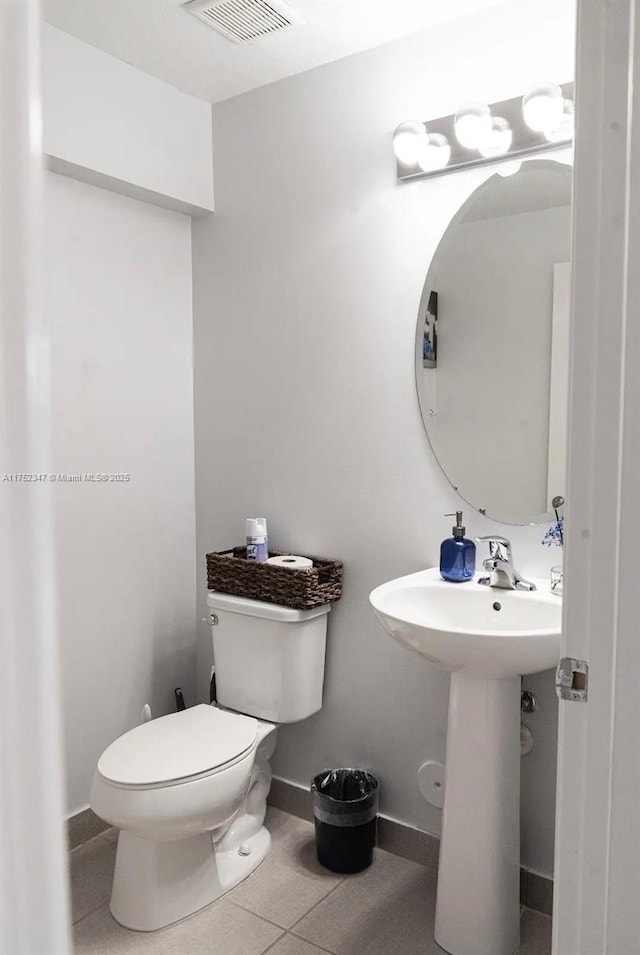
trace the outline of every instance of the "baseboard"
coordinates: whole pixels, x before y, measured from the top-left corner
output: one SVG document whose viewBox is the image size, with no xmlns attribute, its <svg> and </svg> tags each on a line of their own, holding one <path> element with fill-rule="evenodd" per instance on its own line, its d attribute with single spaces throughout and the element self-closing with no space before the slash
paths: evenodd
<svg viewBox="0 0 640 955">
<path fill-rule="evenodd" d="M 313 822 L 313 812 L 311 795 L 310 791 L 299 785 L 273 776 L 267 801 L 269 805 L 287 812 L 309 822 Z"/>
<path fill-rule="evenodd" d="M 67 828 L 68 848 L 71 850 L 88 841 L 98 835 L 102 832 L 110 828 L 110 825 L 101 819 L 89 808 L 87 808 L 72 816 L 67 819 Z"/>
<path fill-rule="evenodd" d="M 552 879 L 530 870 L 521 867 L 521 903 L 528 908 L 538 911 L 546 915 L 553 916 L 553 890 L 554 884 Z"/>
<path fill-rule="evenodd" d="M 437 869 L 440 839 L 428 833 L 381 814 L 378 819 L 377 843 L 380 848 L 407 859 Z M 297 784 L 278 778 L 273 778 L 268 801 L 270 805 L 310 822 L 313 821 L 312 797 L 309 790 Z M 520 899 L 522 905 L 548 915 L 552 915 L 553 890 L 553 880 L 523 867 L 520 871 Z M 73 849 L 111 827 L 88 808 L 67 819 L 67 826 L 69 849 Z"/>
<path fill-rule="evenodd" d="M 381 848 L 406 859 L 417 862 L 432 868 L 437 868 L 439 849 L 439 838 L 394 819 L 380 815 L 378 821 L 377 844 Z M 297 784 L 278 778 L 273 778 L 268 801 L 269 805 L 311 822 L 313 818 L 312 798 L 309 790 Z M 525 868 L 521 866 L 520 875 L 520 896 L 522 905 L 548 915 L 552 915 L 553 880 Z"/>
</svg>

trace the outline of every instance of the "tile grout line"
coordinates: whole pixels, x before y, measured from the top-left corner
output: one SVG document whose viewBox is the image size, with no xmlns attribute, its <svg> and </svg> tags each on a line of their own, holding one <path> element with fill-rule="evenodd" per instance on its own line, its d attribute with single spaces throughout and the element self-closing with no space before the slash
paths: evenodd
<svg viewBox="0 0 640 955">
<path fill-rule="evenodd" d="M 279 929 L 282 933 L 287 933 L 289 930 L 263 915 L 258 913 L 244 905 L 224 895 L 209 904 L 214 904 L 222 899 L 225 899 L 236 907 L 240 908 L 242 911 L 255 916 L 270 925 Z"/>
<path fill-rule="evenodd" d="M 335 953 L 314 942 L 315 943 L 308 942 L 308 940 L 303 939 L 299 936 L 294 935 L 290 932 L 292 938 L 298 939 L 303 941 L 307 941 L 307 944 L 313 945 L 315 947 L 319 949 L 322 953 L 326 953 L 326 955 L 337 955 Z"/>
<path fill-rule="evenodd" d="M 69 862 L 69 877 L 71 881 L 71 864 L 75 854 L 86 847 L 89 847 L 93 853 L 98 847 L 100 841 L 104 842 L 106 846 L 115 846 L 113 841 L 105 837 L 107 830 L 104 830 L 90 839 L 74 848 L 68 852 Z M 110 898 L 110 891 L 104 899 L 88 911 L 78 918 L 73 918 L 73 912 L 71 912 L 71 923 L 72 929 L 86 918 L 92 915 L 104 906 L 108 906 Z M 111 875 L 110 884 L 112 884 L 113 877 Z"/>
<path fill-rule="evenodd" d="M 305 939 L 290 932 L 288 932 L 287 935 L 296 940 L 302 941 L 311 946 L 315 948 L 324 955 L 336 955 L 336 953 L 322 946 L 315 942 L 311 942 Z"/>
<path fill-rule="evenodd" d="M 278 928 L 288 934 L 292 933 L 293 929 L 322 902 L 330 896 L 332 892 L 347 881 L 346 875 L 336 883 L 323 897 L 319 899 L 298 919 L 289 927 L 284 927 L 263 915 L 256 912 L 254 910 L 231 898 L 230 895 L 226 896 L 227 900 L 240 909 L 250 914 L 255 915 L 274 927 Z"/>
<path fill-rule="evenodd" d="M 267 955 L 282 939 L 286 937 L 287 933 L 286 930 L 282 930 L 280 935 L 261 952 L 260 955 Z M 268 924 L 274 924 L 273 922 Z"/>
<path fill-rule="evenodd" d="M 308 945 L 316 949 L 324 955 L 335 955 L 337 954 L 315 943 L 312 943 L 302 937 L 294 935 L 290 931 L 286 931 L 277 939 L 263 952 L 259 955 L 267 955 L 281 942 L 283 938 L 290 937 L 298 941 L 303 941 Z"/>
<path fill-rule="evenodd" d="M 71 849 L 66 850 L 71 858 L 81 850 L 89 849 L 92 850 L 96 848 L 96 844 L 100 841 L 103 841 L 110 845 L 118 844 L 116 843 L 118 842 L 105 834 L 110 830 L 104 830 L 84 842 L 79 844 Z"/>
<path fill-rule="evenodd" d="M 86 919 L 97 912 L 103 908 L 108 908 L 108 900 L 101 903 L 95 908 L 81 916 L 80 918 L 72 922 L 72 929 L 74 928 Z"/>
<path fill-rule="evenodd" d="M 321 904 L 327 900 L 334 892 L 348 881 L 348 877 L 344 877 L 321 899 L 320 899 L 299 919 L 294 923 L 288 931 L 296 937 L 305 941 L 309 941 L 295 934 L 294 929 Z"/>
<path fill-rule="evenodd" d="M 293 933 L 274 922 L 240 905 L 239 903 L 233 902 L 232 904 L 269 925 L 279 930 L 280 933 L 269 946 L 260 953 L 260 955 L 268 955 L 268 953 L 288 935 L 290 935 L 294 938 L 307 942 L 307 944 L 312 945 L 326 955 L 336 955 L 325 948 L 314 943 L 309 942 L 299 936 L 293 935 Z M 79 919 L 72 923 L 72 928 L 76 927 L 83 921 L 102 909 L 108 909 L 108 902 L 104 902 L 91 911 L 86 913 Z M 193 916 L 188 916 L 188 917 L 170 925 L 165 928 L 170 929 L 187 921 L 187 918 L 191 918 Z M 215 900 L 203 909 L 199 911 L 215 906 L 215 904 L 225 898 L 225 896 L 221 896 L 220 898 Z M 343 879 L 327 893 L 327 897 L 346 880 Z M 322 899 L 315 903 L 309 911 L 310 912 L 318 904 L 322 901 Z M 230 899 L 225 899 L 228 901 L 233 901 Z M 304 914 L 301 918 L 305 918 Z M 126 929 L 124 931 L 132 931 Z M 193 913 L 197 915 L 199 913 Z"/>
</svg>

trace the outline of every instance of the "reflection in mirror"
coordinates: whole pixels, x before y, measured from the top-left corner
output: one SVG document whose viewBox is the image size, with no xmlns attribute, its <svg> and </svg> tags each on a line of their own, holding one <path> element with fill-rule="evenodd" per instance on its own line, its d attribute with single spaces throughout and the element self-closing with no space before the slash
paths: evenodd
<svg viewBox="0 0 640 955">
<path fill-rule="evenodd" d="M 551 160 L 528 160 L 512 175 L 495 174 L 473 193 L 450 224 L 431 262 L 420 305 L 416 341 L 416 374 L 419 403 L 430 444 L 450 483 L 470 505 L 500 522 L 521 524 L 547 520 L 554 495 L 565 495 L 565 451 L 570 262 L 571 166 Z"/>
</svg>

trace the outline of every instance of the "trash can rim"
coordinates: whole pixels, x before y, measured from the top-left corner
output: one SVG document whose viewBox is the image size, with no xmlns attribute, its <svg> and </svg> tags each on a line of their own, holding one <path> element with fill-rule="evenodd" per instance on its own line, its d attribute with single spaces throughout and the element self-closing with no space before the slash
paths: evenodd
<svg viewBox="0 0 640 955">
<path fill-rule="evenodd" d="M 324 798 L 333 800 L 342 804 L 358 802 L 371 796 L 375 791 L 379 789 L 379 782 L 378 778 L 367 770 L 360 769 L 353 767 L 330 767 L 314 775 L 311 785 L 311 793 L 316 792 Z M 343 771 L 363 773 L 374 784 L 371 792 L 356 797 L 352 799 L 338 799 L 317 789 L 316 784 L 316 780 L 320 777 L 328 773 L 335 772 L 345 772 Z"/>
</svg>

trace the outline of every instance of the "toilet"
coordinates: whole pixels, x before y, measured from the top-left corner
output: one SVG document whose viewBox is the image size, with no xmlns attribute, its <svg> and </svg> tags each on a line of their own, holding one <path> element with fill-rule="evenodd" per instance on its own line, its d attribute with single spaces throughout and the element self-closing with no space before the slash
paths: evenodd
<svg viewBox="0 0 640 955">
<path fill-rule="evenodd" d="M 263 823 L 271 780 L 269 760 L 275 749 L 277 724 L 301 721 L 321 709 L 328 605 L 304 611 L 209 591 L 208 595 L 218 701 L 213 705 L 202 704 L 141 724 L 114 741 L 100 756 L 91 786 L 90 806 L 97 815 L 120 830 L 110 906 L 114 918 L 126 928 L 151 932 L 184 918 L 223 895 L 248 876 L 267 856 L 271 838 Z"/>
</svg>

